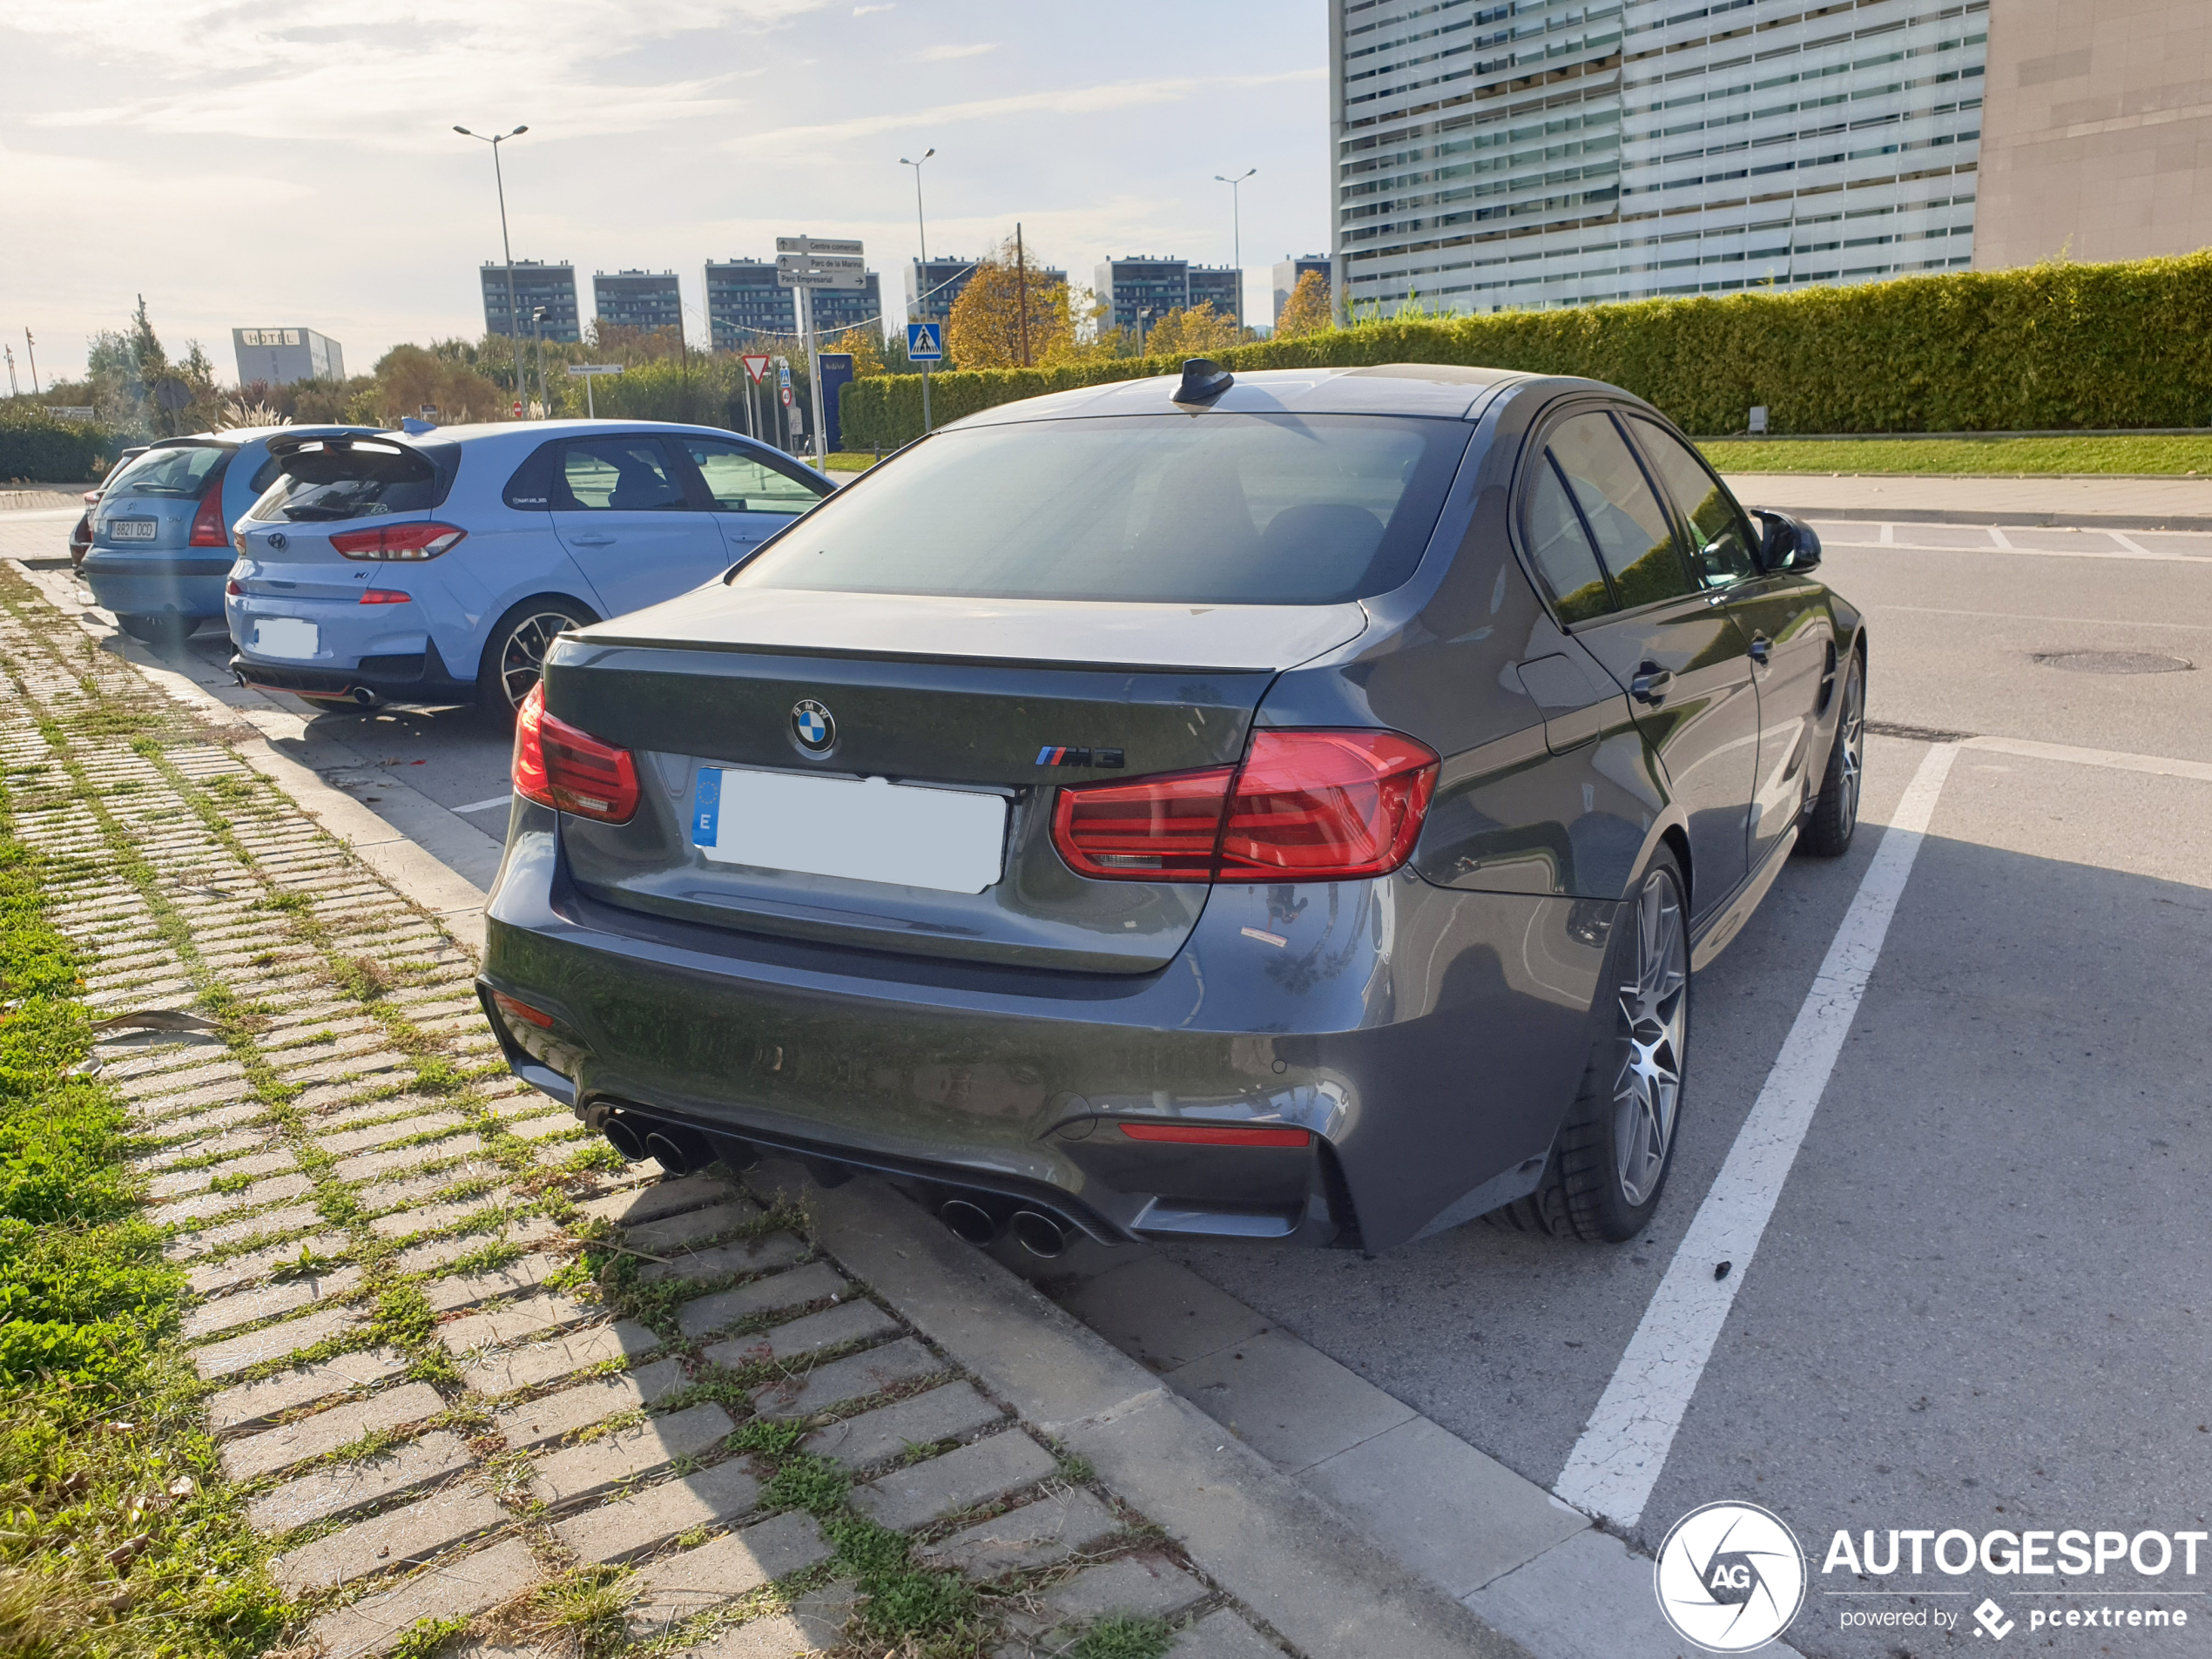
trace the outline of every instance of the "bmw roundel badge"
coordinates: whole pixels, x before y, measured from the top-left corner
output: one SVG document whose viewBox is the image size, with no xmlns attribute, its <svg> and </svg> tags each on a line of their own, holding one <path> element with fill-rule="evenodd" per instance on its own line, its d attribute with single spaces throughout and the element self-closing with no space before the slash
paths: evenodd
<svg viewBox="0 0 2212 1659">
<path fill-rule="evenodd" d="M 793 705 L 790 718 L 791 729 L 794 739 L 803 752 L 817 755 L 827 752 L 834 744 L 836 737 L 835 720 L 826 707 L 818 701 L 810 698 L 800 700 Z"/>
</svg>

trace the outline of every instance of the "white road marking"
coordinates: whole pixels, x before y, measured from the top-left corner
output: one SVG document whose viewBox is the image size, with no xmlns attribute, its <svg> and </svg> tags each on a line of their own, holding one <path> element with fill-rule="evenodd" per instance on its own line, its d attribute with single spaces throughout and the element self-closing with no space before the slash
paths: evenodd
<svg viewBox="0 0 2212 1659">
<path fill-rule="evenodd" d="M 2212 622 L 2188 623 L 2125 618 L 2013 612 L 1996 610 L 1871 603 L 1862 607 L 1866 610 L 2053 623 L 2087 626 L 2132 629 L 2166 629 L 2200 633 L 2212 632 Z"/>
<path fill-rule="evenodd" d="M 1966 739 L 1962 747 L 2061 762 L 2212 782 L 2212 763 L 2128 753 L 2002 737 L 1983 736 Z"/>
<path fill-rule="evenodd" d="M 1577 1508 L 1628 1528 L 1638 1521 L 1662 1470 L 1851 1026 L 1959 745 L 1946 743 L 1931 748 L 1905 791 L 1762 1089 L 1554 1486 L 1555 1495 Z M 1731 1262 L 1730 1273 L 1716 1281 L 1716 1266 Z"/>
<path fill-rule="evenodd" d="M 448 809 L 458 814 L 470 814 L 509 806 L 512 798 L 511 792 L 497 797 Z"/>
</svg>

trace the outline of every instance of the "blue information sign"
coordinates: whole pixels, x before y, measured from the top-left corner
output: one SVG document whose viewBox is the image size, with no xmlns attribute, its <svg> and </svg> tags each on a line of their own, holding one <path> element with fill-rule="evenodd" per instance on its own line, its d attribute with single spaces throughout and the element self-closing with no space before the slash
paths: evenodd
<svg viewBox="0 0 2212 1659">
<path fill-rule="evenodd" d="M 910 322 L 907 326 L 907 354 L 910 361 L 920 362 L 942 361 L 941 324 L 932 322 Z"/>
</svg>

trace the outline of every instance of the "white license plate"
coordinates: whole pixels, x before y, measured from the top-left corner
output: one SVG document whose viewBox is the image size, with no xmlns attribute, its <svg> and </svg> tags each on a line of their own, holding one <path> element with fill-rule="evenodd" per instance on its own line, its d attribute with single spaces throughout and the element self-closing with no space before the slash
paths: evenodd
<svg viewBox="0 0 2212 1659">
<path fill-rule="evenodd" d="M 260 654 L 272 657 L 301 658 L 315 656 L 320 650 L 318 625 L 313 623 L 293 618 L 261 618 L 254 623 L 253 648 Z"/>
<path fill-rule="evenodd" d="M 702 767 L 693 804 L 692 840 L 708 860 L 759 868 L 959 893 L 981 893 L 998 882 L 1002 870 L 1008 806 L 1004 797 L 984 792 L 894 785 L 879 777 L 858 780 L 745 769 Z"/>
<path fill-rule="evenodd" d="M 152 519 L 117 519 L 109 521 L 108 532 L 111 539 L 116 541 L 151 541 L 156 538 L 158 529 L 158 521 Z"/>
</svg>

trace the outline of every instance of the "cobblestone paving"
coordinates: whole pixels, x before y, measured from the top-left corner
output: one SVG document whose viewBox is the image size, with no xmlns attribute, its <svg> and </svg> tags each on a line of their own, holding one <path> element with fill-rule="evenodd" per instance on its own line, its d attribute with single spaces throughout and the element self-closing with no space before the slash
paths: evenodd
<svg viewBox="0 0 2212 1659">
<path fill-rule="evenodd" d="M 111 1026 L 95 1052 L 137 1117 L 150 1207 L 197 1293 L 184 1330 L 234 1497 L 271 1546 L 270 1574 L 300 1609 L 293 1641 L 330 1659 L 393 1650 L 526 1659 L 617 1654 L 775 1656 L 818 1650 L 1010 1656 L 1072 1651 L 1100 1618 L 1156 1622 L 1140 1651 L 1211 1659 L 1282 1652 L 1080 1464 L 1066 1462 L 813 1246 L 788 1202 L 720 1175 L 657 1181 L 509 1077 L 474 995 L 469 956 L 176 706 L 44 611 L 27 586 L 0 576 L 0 653 L 14 693 L 0 713 L 0 751 L 22 835 L 51 860 L 53 920 L 86 951 L 88 999 L 113 1015 L 185 1009 L 218 1023 L 208 1034 Z M 967 1609 L 955 1630 L 906 1647 L 895 1600 L 948 1584 Z"/>
</svg>

